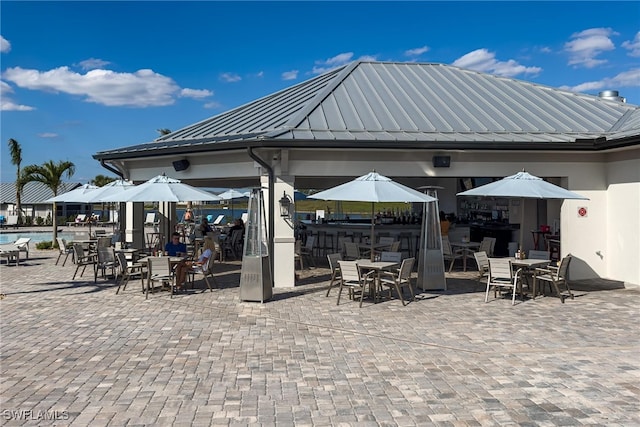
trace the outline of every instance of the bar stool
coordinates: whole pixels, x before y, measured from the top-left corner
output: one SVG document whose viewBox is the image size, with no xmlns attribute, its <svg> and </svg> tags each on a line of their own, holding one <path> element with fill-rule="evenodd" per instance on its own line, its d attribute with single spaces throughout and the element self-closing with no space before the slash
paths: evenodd
<svg viewBox="0 0 640 427">
<path fill-rule="evenodd" d="M 400 249 L 399 247 L 400 252 L 405 252 L 409 255 L 406 257 L 412 257 L 412 250 L 411 239 L 412 233 L 410 232 L 400 232 L 398 236 L 398 240 L 400 241 Z"/>
<path fill-rule="evenodd" d="M 334 238 L 333 234 L 330 234 L 325 231 L 318 231 L 317 236 L 316 249 L 318 257 L 321 256 L 326 256 L 328 250 L 333 252 L 334 248 Z M 322 254 L 320 253 L 322 250 Z"/>
</svg>

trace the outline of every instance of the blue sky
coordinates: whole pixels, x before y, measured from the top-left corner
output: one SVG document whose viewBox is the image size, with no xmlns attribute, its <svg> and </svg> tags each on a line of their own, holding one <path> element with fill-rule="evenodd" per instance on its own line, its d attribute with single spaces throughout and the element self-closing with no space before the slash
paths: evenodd
<svg viewBox="0 0 640 427">
<path fill-rule="evenodd" d="M 638 2 L 382 2 L 265 2 L 124 2 L 44 2 L 3 0 L 0 4 L 1 173 L 2 183 L 15 180 L 15 168 L 10 162 L 7 140 L 12 137 L 20 142 L 23 152 L 22 166 L 66 159 L 77 164 L 73 182 L 87 182 L 99 174 L 112 175 L 91 157 L 98 151 L 153 141 L 161 128 L 176 130 L 310 78 L 332 68 L 362 58 L 389 61 L 414 61 L 443 63 L 590 94 L 617 89 L 631 104 L 640 104 L 640 7 Z"/>
</svg>

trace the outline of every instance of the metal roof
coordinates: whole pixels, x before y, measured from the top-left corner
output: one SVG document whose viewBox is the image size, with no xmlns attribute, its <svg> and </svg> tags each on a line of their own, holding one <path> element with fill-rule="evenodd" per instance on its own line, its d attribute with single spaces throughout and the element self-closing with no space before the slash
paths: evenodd
<svg viewBox="0 0 640 427">
<path fill-rule="evenodd" d="M 101 152 L 93 156 L 99 159 L 114 158 L 124 154 L 151 155 L 170 149 L 206 149 L 231 148 L 250 141 L 258 144 L 273 143 L 287 144 L 299 141 L 330 142 L 386 142 L 391 149 L 396 142 L 437 142 L 441 144 L 466 142 L 481 147 L 485 142 L 538 143 L 565 143 L 580 140 L 612 140 L 640 136 L 640 107 L 591 95 L 571 92 L 511 78 L 502 77 L 437 63 L 408 63 L 357 61 L 283 90 L 163 136 L 153 142 Z"/>
<path fill-rule="evenodd" d="M 44 183 L 33 181 L 35 182 L 29 182 L 24 186 L 21 197 L 21 202 L 23 205 L 42 204 L 46 200 L 54 196 L 53 192 Z M 4 182 L 0 184 L 0 204 L 16 204 L 16 189 L 15 182 Z M 77 183 L 63 182 L 59 188 L 58 194 L 62 194 L 78 187 L 83 184 Z"/>
</svg>

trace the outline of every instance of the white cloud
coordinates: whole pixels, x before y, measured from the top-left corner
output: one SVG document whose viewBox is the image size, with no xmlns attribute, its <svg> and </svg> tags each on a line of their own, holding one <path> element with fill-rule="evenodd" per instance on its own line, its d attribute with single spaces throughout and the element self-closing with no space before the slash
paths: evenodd
<svg viewBox="0 0 640 427">
<path fill-rule="evenodd" d="M 591 28 L 571 35 L 571 40 L 564 45 L 564 49 L 569 55 L 569 60 L 568 64 L 577 67 L 593 68 L 607 62 L 607 60 L 597 58 L 602 52 L 613 50 L 615 47 L 610 37 L 614 35 L 619 35 L 610 28 Z"/>
<path fill-rule="evenodd" d="M 599 81 L 586 82 L 575 86 L 563 86 L 560 88 L 577 92 L 583 92 L 601 90 L 613 90 L 631 87 L 640 87 L 640 68 L 632 69 L 621 73 L 611 78 L 606 78 Z M 620 94 L 624 97 L 624 92 Z"/>
<path fill-rule="evenodd" d="M 344 65 L 352 60 L 353 52 L 345 52 L 347 53 L 342 53 L 328 59 L 315 61 L 315 64 L 312 70 L 312 74 L 321 74 L 339 67 Z"/>
<path fill-rule="evenodd" d="M 238 75 L 234 73 L 223 73 L 220 75 L 220 79 L 225 82 L 232 83 L 239 81 L 243 79 Z"/>
<path fill-rule="evenodd" d="M 498 61 L 495 57 L 495 53 L 490 52 L 486 49 L 479 49 L 470 52 L 455 60 L 452 65 L 459 67 L 477 71 L 490 73 L 507 77 L 511 77 L 523 74 L 528 75 L 537 75 L 542 71 L 542 67 L 527 67 L 518 63 L 517 61 L 511 59 L 507 61 Z"/>
<path fill-rule="evenodd" d="M 410 49 L 404 52 L 405 56 L 419 56 L 425 53 L 429 50 L 429 46 L 425 46 L 418 48 Z"/>
<path fill-rule="evenodd" d="M 0 101 L 0 111 L 31 111 L 35 109 L 34 107 L 27 106 L 25 105 L 15 104 L 12 100 L 8 99 L 4 96 Z"/>
<path fill-rule="evenodd" d="M 180 96 L 183 97 L 198 99 L 204 98 L 208 97 L 213 96 L 214 93 L 212 91 L 204 89 L 199 90 L 197 89 L 193 89 L 185 88 L 180 91 Z"/>
<path fill-rule="evenodd" d="M 0 53 L 6 53 L 10 52 L 11 48 L 11 46 L 10 42 L 0 35 Z"/>
<path fill-rule="evenodd" d="M 59 135 L 55 133 L 50 132 L 46 132 L 44 133 L 40 133 L 36 135 L 42 138 L 52 139 L 53 138 L 57 138 Z"/>
<path fill-rule="evenodd" d="M 213 109 L 220 108 L 222 105 L 219 103 L 215 101 L 213 101 L 205 104 L 204 103 L 204 108 L 209 109 Z"/>
<path fill-rule="evenodd" d="M 634 41 L 624 41 L 621 46 L 625 48 L 625 49 L 629 50 L 628 55 L 634 57 L 640 57 L 640 32 L 638 32 L 635 36 L 633 40 Z"/>
<path fill-rule="evenodd" d="M 6 96 L 6 94 L 12 93 L 14 92 L 12 87 L 7 83 L 3 81 L 0 81 L 0 95 L 5 96 Z"/>
<path fill-rule="evenodd" d="M 31 111 L 35 109 L 29 106 L 23 105 L 15 104 L 8 95 L 14 92 L 13 88 L 7 83 L 3 81 L 0 81 L 0 111 Z"/>
<path fill-rule="evenodd" d="M 16 67 L 7 69 L 3 74 L 3 78 L 12 82 L 22 88 L 83 96 L 89 102 L 110 106 L 126 106 L 141 107 L 170 105 L 174 103 L 174 96 L 181 90 L 172 79 L 154 72 L 148 69 L 142 69 L 132 73 L 119 73 L 109 70 L 97 69 L 89 71 L 85 74 L 73 72 L 67 67 L 61 67 L 43 72 L 36 70 Z"/>
<path fill-rule="evenodd" d="M 89 58 L 91 59 L 84 60 L 79 63 L 79 66 L 84 70 L 88 70 L 92 69 L 103 68 L 108 65 L 110 64 L 110 62 L 99 59 L 93 58 Z"/>
<path fill-rule="evenodd" d="M 298 76 L 299 71 L 297 70 L 290 70 L 292 71 L 287 71 L 282 73 L 281 76 L 282 80 L 293 80 L 297 78 Z"/>
</svg>

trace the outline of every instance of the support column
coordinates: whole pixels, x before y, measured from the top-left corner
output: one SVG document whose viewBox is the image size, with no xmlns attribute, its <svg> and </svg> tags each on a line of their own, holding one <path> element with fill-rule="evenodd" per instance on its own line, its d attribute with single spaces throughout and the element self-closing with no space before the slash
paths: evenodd
<svg viewBox="0 0 640 427">
<path fill-rule="evenodd" d="M 274 283 L 274 287 L 283 288 L 295 287 L 295 264 L 294 260 L 295 240 L 294 229 L 295 219 L 293 216 L 293 205 L 291 211 L 291 216 L 286 218 L 280 215 L 280 205 L 279 201 L 285 193 L 289 197 L 292 204 L 294 203 L 294 177 L 290 176 L 276 176 L 274 186 L 275 212 L 267 212 L 267 215 L 274 215 L 274 247 L 272 256 L 274 261 L 274 269 L 273 273 Z M 262 181 L 263 191 L 265 191 L 265 200 L 268 196 L 268 190 L 263 190 L 268 187 L 268 177 L 262 177 Z"/>
<path fill-rule="evenodd" d="M 174 230 L 177 223 L 176 206 L 176 202 L 159 202 L 159 231 L 164 237 L 164 243 L 170 242 L 170 237 Z"/>
<path fill-rule="evenodd" d="M 125 238 L 125 242 L 130 243 L 132 247 L 140 249 L 145 249 L 144 222 L 144 203 L 138 202 L 127 202 L 126 205 Z"/>
</svg>

